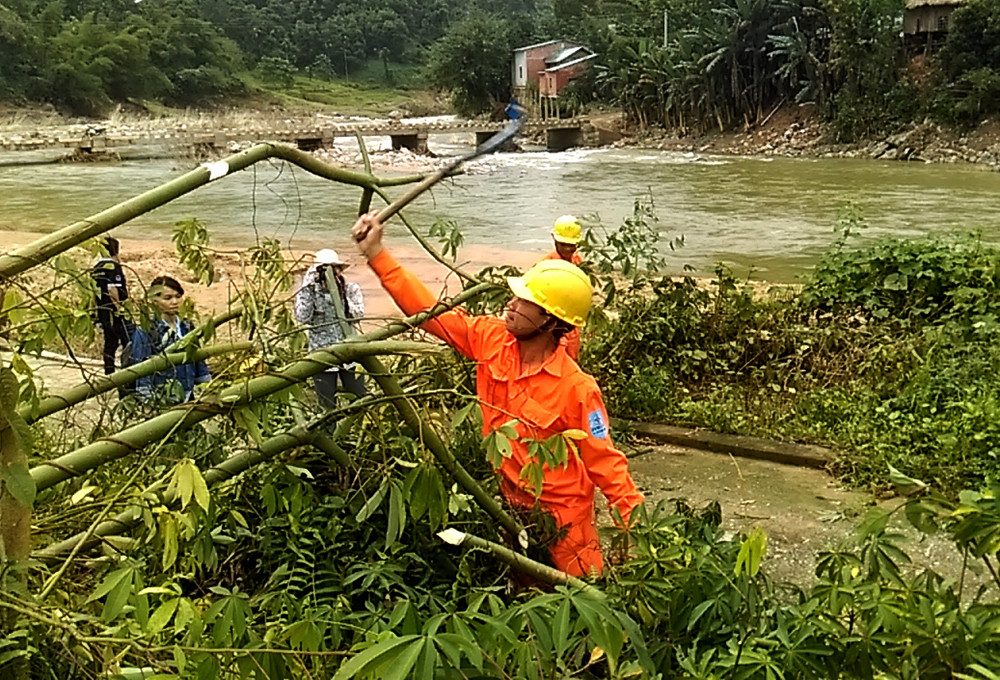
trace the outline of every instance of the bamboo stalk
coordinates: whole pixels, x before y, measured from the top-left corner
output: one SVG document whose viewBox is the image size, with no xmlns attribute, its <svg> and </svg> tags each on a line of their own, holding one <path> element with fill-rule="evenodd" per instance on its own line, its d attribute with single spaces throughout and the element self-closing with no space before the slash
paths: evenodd
<svg viewBox="0 0 1000 680">
<path fill-rule="evenodd" d="M 510 514 L 505 511 L 500 503 L 480 485 L 472 475 L 464 468 L 447 447 L 436 430 L 424 423 L 416 409 L 406 396 L 398 381 L 375 356 L 370 356 L 359 360 L 387 396 L 398 397 L 392 401 L 397 411 L 409 427 L 416 431 L 419 439 L 466 492 L 472 495 L 483 510 L 515 537 L 521 535 L 523 528 Z"/>
<path fill-rule="evenodd" d="M 31 508 L 17 500 L 5 487 L 0 493 L 0 579 L 8 579 L 9 567 L 26 559 L 30 548 L 30 536 Z M 27 469 L 27 458 L 10 427 L 5 427 L 0 432 L 0 471 L 6 472 L 17 466 Z M 2 423 L 6 426 L 5 418 Z"/>
<path fill-rule="evenodd" d="M 0 428 L 0 478 L 4 479 L 0 487 L 0 593 L 7 594 L 22 591 L 26 582 L 26 568 L 30 554 L 30 532 L 33 490 L 23 482 L 27 468 L 26 433 L 27 427 L 13 409 L 18 397 L 18 383 L 12 372 L 5 368 L 0 370 Z M 16 659 L 6 664 L 0 664 L 0 680 L 19 680 L 28 676 L 27 659 Z M 0 635 L 7 636 L 17 625 L 17 613 L 5 609 L 0 614 Z M 19 493 L 12 491 L 16 483 Z"/>
<path fill-rule="evenodd" d="M 514 536 L 520 535 L 523 528 L 502 506 L 491 494 L 487 493 L 475 479 L 454 456 L 434 428 L 425 423 L 406 396 L 399 382 L 376 356 L 369 355 L 359 359 L 359 363 L 376 381 L 387 396 L 394 397 L 393 405 L 406 424 L 418 433 L 418 438 L 432 453 L 438 461 L 465 490 L 472 495 L 483 510 Z M 335 310 L 338 322 L 345 338 L 351 337 L 355 332 L 347 316 L 337 289 L 337 284 L 333 271 L 328 268 L 326 272 L 327 290 Z"/>
<path fill-rule="evenodd" d="M 313 444 L 320 432 L 311 430 L 315 423 L 299 424 L 287 431 L 271 437 L 261 443 L 259 447 L 233 456 L 206 471 L 204 477 L 206 484 L 210 488 L 239 474 L 262 462 L 296 447 Z M 90 533 L 83 532 L 34 552 L 33 558 L 51 560 L 73 550 L 84 550 L 94 546 L 106 537 L 119 534 L 134 527 L 141 518 L 142 507 L 133 505 L 111 519 L 101 523 Z M 334 460 L 345 467 L 353 467 L 353 463 L 341 448 L 342 455 L 333 455 Z M 144 494 L 162 489 L 163 483 L 159 482 L 145 489 Z M 165 505 L 172 505 L 177 499 L 166 493 L 162 499 Z M 331 441 L 327 435 L 322 436 Z"/>
<path fill-rule="evenodd" d="M 183 430 L 221 413 L 228 412 L 305 380 L 331 366 L 354 360 L 371 353 L 408 352 L 426 350 L 426 345 L 415 343 L 384 341 L 378 342 L 341 344 L 322 351 L 313 352 L 279 372 L 258 377 L 231 386 L 218 395 L 201 398 L 196 401 L 179 405 L 155 417 L 68 453 L 54 460 L 41 462 L 31 469 L 31 476 L 40 491 L 108 462 L 122 457 L 164 437 L 174 429 Z"/>
<path fill-rule="evenodd" d="M 20 407 L 18 411 L 29 424 L 106 392 L 135 382 L 142 377 L 146 377 L 173 366 L 200 361 L 214 357 L 237 352 L 253 350 L 255 343 L 248 341 L 209 346 L 190 353 L 184 352 L 174 352 L 157 355 L 149 359 L 111 374 L 78 384 L 60 393 L 45 398 L 33 409 L 26 405 Z"/>
<path fill-rule="evenodd" d="M 29 424 L 103 393 L 134 382 L 139 379 L 180 363 L 194 362 L 231 352 L 253 349 L 252 343 L 235 342 L 228 346 L 232 348 L 223 352 L 224 345 L 211 346 L 197 350 L 190 355 L 172 352 L 182 340 L 181 338 L 164 349 L 166 360 L 162 354 L 111 374 L 76 385 L 61 393 L 52 395 L 40 401 L 35 410 L 23 405 L 18 412 Z M 212 329 L 239 317 L 243 314 L 244 308 L 239 305 L 211 318 L 192 332 L 199 333 Z M 175 362 L 175 357 L 182 357 L 183 361 Z"/>
<path fill-rule="evenodd" d="M 329 367 L 357 359 L 370 354 L 426 350 L 427 344 L 392 342 L 376 342 L 414 327 L 440 313 L 476 296 L 488 288 L 491 284 L 481 284 L 464 291 L 447 303 L 440 303 L 431 309 L 344 343 L 312 353 L 282 370 L 232 386 L 210 401 L 204 399 L 179 406 L 149 420 L 125 430 L 109 438 L 100 440 L 50 461 L 43 461 L 31 469 L 31 476 L 39 489 L 45 489 L 111 460 L 118 459 L 164 436 L 176 426 L 185 429 L 212 416 L 246 404 L 255 399 L 268 395 L 305 380 Z"/>
<path fill-rule="evenodd" d="M 33 491 L 23 474 L 27 469 L 29 437 L 26 424 L 12 408 L 17 402 L 19 384 L 11 369 L 1 368 L 0 373 L 0 481 L 0 571 L 0 590 L 12 573 L 11 567 L 27 559 L 30 548 L 30 528 Z"/>
<path fill-rule="evenodd" d="M 453 529 L 447 529 L 438 533 L 439 538 L 452 545 L 470 545 L 487 551 L 516 570 L 526 574 L 551 585 L 565 585 L 577 588 L 586 593 L 598 599 L 605 599 L 606 595 L 601 590 L 579 578 L 570 575 L 560 570 L 536 561 L 505 546 L 471 534 Z"/>
<path fill-rule="evenodd" d="M 216 162 L 204 164 L 175 179 L 136 196 L 92 216 L 67 226 L 32 243 L 0 256 L 0 280 L 23 272 L 65 251 L 210 182 L 232 174 L 269 157 L 280 158 L 296 165 L 311 173 L 324 178 L 369 189 L 379 186 L 396 186 L 422 180 L 425 175 L 413 175 L 387 179 L 335 167 L 321 161 L 309 154 L 289 146 L 276 144 L 260 144 Z"/>
</svg>

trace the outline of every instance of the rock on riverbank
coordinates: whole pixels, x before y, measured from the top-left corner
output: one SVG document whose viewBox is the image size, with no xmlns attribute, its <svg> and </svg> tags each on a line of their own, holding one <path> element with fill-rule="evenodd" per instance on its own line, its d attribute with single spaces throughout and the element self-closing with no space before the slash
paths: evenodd
<svg viewBox="0 0 1000 680">
<path fill-rule="evenodd" d="M 915 162 L 980 164 L 1000 171 L 1000 121 L 986 120 L 972 130 L 959 131 L 928 121 L 910 124 L 903 129 L 880 137 L 849 144 L 831 142 L 830 132 L 811 107 L 785 107 L 767 118 L 762 124 L 735 131 L 711 131 L 704 134 L 683 134 L 676 131 L 639 131 L 628 135 L 615 145 L 633 146 L 690 152 L 796 157 L 845 158 L 864 158 Z"/>
</svg>

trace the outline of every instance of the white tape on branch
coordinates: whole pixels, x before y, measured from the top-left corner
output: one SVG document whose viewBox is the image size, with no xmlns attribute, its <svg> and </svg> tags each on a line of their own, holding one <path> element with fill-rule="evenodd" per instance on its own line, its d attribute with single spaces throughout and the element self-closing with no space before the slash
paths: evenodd
<svg viewBox="0 0 1000 680">
<path fill-rule="evenodd" d="M 200 166 L 207 169 L 209 173 L 209 181 L 213 181 L 228 174 L 229 170 L 228 163 L 224 161 L 218 161 L 211 163 L 205 163 Z"/>
</svg>

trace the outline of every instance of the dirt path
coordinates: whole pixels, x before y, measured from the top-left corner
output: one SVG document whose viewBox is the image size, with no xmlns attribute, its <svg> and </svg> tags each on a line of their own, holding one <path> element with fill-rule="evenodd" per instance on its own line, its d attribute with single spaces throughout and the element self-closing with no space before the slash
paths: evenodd
<svg viewBox="0 0 1000 680">
<path fill-rule="evenodd" d="M 655 445 L 648 452 L 630 459 L 630 468 L 637 483 L 647 496 L 647 503 L 655 503 L 663 499 L 683 498 L 696 507 L 702 507 L 715 499 L 722 505 L 723 527 L 730 532 L 747 531 L 757 525 L 767 533 L 768 543 L 764 566 L 776 580 L 804 586 L 813 582 L 816 559 L 819 552 L 847 545 L 863 515 L 876 502 L 869 494 L 844 489 L 825 471 L 666 445 Z M 961 566 L 961 556 L 951 543 L 941 539 L 923 540 L 901 520 L 897 526 L 908 538 L 905 547 L 915 565 L 954 575 Z M 899 504 L 898 498 L 878 503 L 889 510 Z"/>
</svg>

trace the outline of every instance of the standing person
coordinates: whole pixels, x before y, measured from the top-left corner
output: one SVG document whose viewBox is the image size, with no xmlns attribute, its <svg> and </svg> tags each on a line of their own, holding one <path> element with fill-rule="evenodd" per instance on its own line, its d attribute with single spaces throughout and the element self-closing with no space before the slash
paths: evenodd
<svg viewBox="0 0 1000 680">
<path fill-rule="evenodd" d="M 193 330 L 193 324 L 188 320 L 179 318 L 179 310 L 184 294 L 183 288 L 177 280 L 169 276 L 158 276 L 150 283 L 149 296 L 158 315 L 152 321 L 149 332 L 138 326 L 132 334 L 131 359 L 135 364 L 163 352 L 168 347 L 184 337 Z M 157 398 L 173 403 L 191 400 L 194 394 L 195 385 L 209 382 L 212 378 L 207 365 L 204 360 L 193 363 L 177 365 L 136 381 L 136 391 L 142 399 L 147 401 Z"/>
<path fill-rule="evenodd" d="M 120 244 L 116 238 L 108 237 L 103 242 L 108 255 L 99 259 L 92 270 L 92 276 L 97 287 L 96 321 L 103 334 L 103 348 L 102 352 L 105 374 L 115 373 L 116 368 L 116 356 L 119 348 L 124 348 L 129 341 L 131 330 L 129 322 L 122 315 L 122 305 L 128 298 L 126 281 L 119 259 Z"/>
<path fill-rule="evenodd" d="M 516 417 L 518 438 L 511 441 L 512 453 L 499 466 L 500 490 L 507 502 L 523 513 L 538 508 L 552 516 L 559 531 L 548 547 L 554 566 L 574 576 L 601 572 L 603 563 L 595 519 L 595 486 L 600 488 L 627 526 L 632 511 L 643 499 L 629 473 L 626 457 L 611 443 L 606 412 L 598 384 L 569 357 L 560 341 L 565 333 L 584 322 L 590 308 L 592 291 L 589 279 L 579 268 L 564 261 L 541 261 L 522 276 L 507 278 L 513 296 L 501 318 L 482 316 L 472 317 L 460 309 L 446 312 L 421 326 L 477 363 L 477 395 L 482 413 L 484 436 Z M 403 268 L 382 246 L 383 229 L 374 212 L 361 216 L 352 228 L 355 240 L 382 284 L 403 312 L 410 315 L 432 308 L 439 300 L 412 274 Z M 542 441 L 568 430 L 580 430 L 587 435 L 576 442 L 578 456 L 570 452 L 566 464 L 552 469 L 544 466 L 542 486 L 538 498 L 520 472 L 532 459 L 525 439 Z"/>
<path fill-rule="evenodd" d="M 297 321 L 306 326 L 310 350 L 314 351 L 341 342 L 345 339 L 344 330 L 328 287 L 327 270 L 332 271 L 337 287 L 336 294 L 348 322 L 354 331 L 358 331 L 358 320 L 364 316 L 364 303 L 360 286 L 356 283 L 346 281 L 342 272 L 348 266 L 333 249 L 323 249 L 315 252 L 314 263 L 306 272 L 301 287 L 296 294 L 294 306 L 294 316 Z M 355 373 L 355 362 L 328 369 L 314 377 L 315 388 L 320 404 L 328 408 L 335 408 L 338 379 L 343 389 L 360 397 L 366 394 L 364 380 Z"/>
<path fill-rule="evenodd" d="M 577 218 L 571 215 L 563 215 L 555 221 L 552 233 L 555 249 L 544 258 L 544 260 L 562 260 L 578 266 L 582 263 L 582 258 L 577 251 L 582 231 L 581 226 Z M 564 341 L 568 353 L 574 361 L 578 361 L 581 347 L 580 332 L 579 327 L 575 327 L 564 336 Z"/>
<path fill-rule="evenodd" d="M 571 215 L 563 215 L 556 220 L 551 234 L 554 242 L 554 250 L 543 259 L 555 260 L 560 259 L 578 266 L 582 263 L 582 258 L 577 251 L 578 245 L 582 238 L 582 231 L 581 226 L 577 218 Z"/>
</svg>

